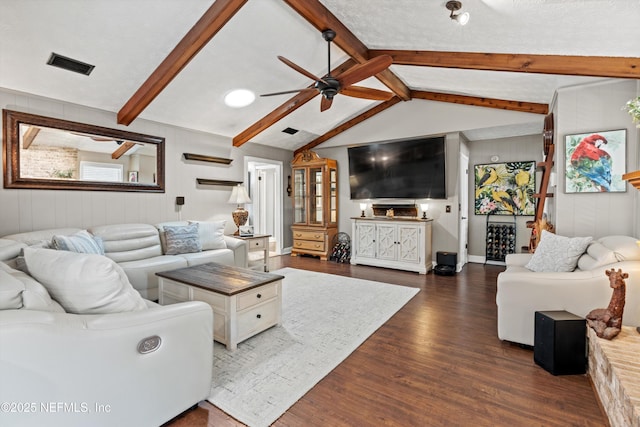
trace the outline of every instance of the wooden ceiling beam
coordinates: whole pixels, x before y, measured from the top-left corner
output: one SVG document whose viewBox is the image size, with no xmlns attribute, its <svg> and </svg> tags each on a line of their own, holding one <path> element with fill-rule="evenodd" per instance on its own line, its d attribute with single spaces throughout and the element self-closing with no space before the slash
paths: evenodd
<svg viewBox="0 0 640 427">
<path fill-rule="evenodd" d="M 514 111 L 538 114 L 548 114 L 548 104 L 504 100 L 470 96 L 450 94 L 416 90 L 412 90 L 411 93 L 412 98 L 441 102 L 444 102 L 476 106 Z"/>
<path fill-rule="evenodd" d="M 381 112 L 391 107 L 401 101 L 399 97 L 394 97 L 389 100 L 381 103 L 340 125 L 298 149 L 294 151 L 294 156 L 303 151 L 311 149 L 364 121 Z"/>
<path fill-rule="evenodd" d="M 287 4 L 319 31 L 323 31 L 330 28 L 336 32 L 336 36 L 333 43 L 359 63 L 363 63 L 370 59 L 369 50 L 345 25 L 322 4 L 317 0 L 283 0 Z M 390 70 L 388 69 L 376 75 L 377 78 L 399 97 L 405 101 L 410 100 L 410 89 Z"/>
<path fill-rule="evenodd" d="M 160 93 L 213 37 L 235 14 L 248 0 L 216 0 L 212 5 L 189 31 L 172 51 L 120 110 L 117 115 L 117 124 L 129 125 Z"/>
<path fill-rule="evenodd" d="M 393 50 L 369 50 L 371 57 L 386 55 L 392 56 L 394 65 L 406 65 L 496 71 L 520 72 L 548 74 L 624 78 L 640 79 L 640 58 L 632 57 L 571 56 L 557 55 L 513 54 L 430 51 Z"/>
<path fill-rule="evenodd" d="M 316 90 L 311 92 L 307 91 L 301 92 L 294 96 L 262 118 L 245 130 L 233 138 L 233 146 L 240 147 L 251 139 L 294 111 L 321 93 Z M 336 68 L 331 71 L 332 75 L 338 76 L 357 63 L 351 59 L 349 59 Z"/>
<path fill-rule="evenodd" d="M 121 144 L 111 155 L 112 159 L 118 159 L 128 151 L 136 145 L 137 144 L 129 141 L 126 141 Z"/>
<path fill-rule="evenodd" d="M 29 126 L 29 128 L 25 133 L 23 137 L 23 147 L 21 147 L 25 150 L 29 148 L 33 142 L 40 131 L 40 128 L 35 126 Z"/>
</svg>

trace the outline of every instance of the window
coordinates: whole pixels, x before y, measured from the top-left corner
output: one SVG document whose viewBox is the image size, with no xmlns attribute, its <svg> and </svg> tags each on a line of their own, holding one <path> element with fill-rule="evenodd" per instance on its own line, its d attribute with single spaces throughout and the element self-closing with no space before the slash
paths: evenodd
<svg viewBox="0 0 640 427">
<path fill-rule="evenodd" d="M 80 161 L 80 180 L 89 181 L 123 182 L 123 165 L 119 164 L 98 163 L 94 162 Z"/>
</svg>

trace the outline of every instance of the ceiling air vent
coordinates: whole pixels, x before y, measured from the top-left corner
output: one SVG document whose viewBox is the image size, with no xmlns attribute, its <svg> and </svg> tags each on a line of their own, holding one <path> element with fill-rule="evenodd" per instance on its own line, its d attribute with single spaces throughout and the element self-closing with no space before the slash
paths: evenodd
<svg viewBox="0 0 640 427">
<path fill-rule="evenodd" d="M 292 135 L 293 135 L 298 132 L 298 130 L 290 127 L 286 127 L 282 132 Z"/>
<path fill-rule="evenodd" d="M 91 73 L 95 66 L 70 58 L 57 54 L 52 52 L 52 53 L 47 63 L 49 65 L 55 66 L 63 69 L 87 75 Z"/>
</svg>

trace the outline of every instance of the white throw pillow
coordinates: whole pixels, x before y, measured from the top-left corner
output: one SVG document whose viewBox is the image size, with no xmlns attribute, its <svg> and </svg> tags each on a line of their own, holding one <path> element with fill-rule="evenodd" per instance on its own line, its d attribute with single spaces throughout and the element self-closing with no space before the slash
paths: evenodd
<svg viewBox="0 0 640 427">
<path fill-rule="evenodd" d="M 609 264 L 618 262 L 614 252 L 597 241 L 593 241 L 588 247 L 585 254 L 579 257 L 578 266 L 581 270 L 589 270 Z"/>
<path fill-rule="evenodd" d="M 17 309 L 22 308 L 22 294 L 24 287 L 20 281 L 16 279 L 7 272 L 0 270 L 0 310 Z"/>
<path fill-rule="evenodd" d="M 46 249 L 25 248 L 24 253 L 26 264 L 31 275 L 46 287 L 55 300 L 60 303 L 67 312 L 78 314 L 101 314 L 134 311 L 146 309 L 146 304 L 140 295 L 132 286 L 122 268 L 110 259 L 104 256 Z"/>
<path fill-rule="evenodd" d="M 199 233 L 202 250 L 224 249 L 228 248 L 224 239 L 224 233 L 226 222 L 227 221 L 223 220 L 221 221 L 189 221 L 189 224 L 197 223 L 199 226 Z"/>
<path fill-rule="evenodd" d="M 61 306 L 51 298 L 45 287 L 27 274 L 21 271 L 11 268 L 0 262 L 0 301 L 0 306 L 6 309 L 8 308 L 33 310 L 55 312 L 64 312 Z M 10 303 L 13 307 L 9 307 L 7 298 L 13 298 Z M 12 290 L 17 293 L 11 297 Z"/>
<path fill-rule="evenodd" d="M 579 258 L 586 250 L 588 246 L 592 241 L 592 237 L 579 237 L 571 238 L 563 236 L 559 236 L 543 229 L 540 241 L 533 255 L 530 260 L 525 266 L 527 269 L 538 272 L 570 272 L 575 270 Z"/>
<path fill-rule="evenodd" d="M 638 239 L 628 236 L 615 235 L 611 236 L 608 236 L 597 239 L 605 246 L 614 251 L 616 259 L 619 261 L 640 261 L 640 245 L 638 245 Z"/>
</svg>

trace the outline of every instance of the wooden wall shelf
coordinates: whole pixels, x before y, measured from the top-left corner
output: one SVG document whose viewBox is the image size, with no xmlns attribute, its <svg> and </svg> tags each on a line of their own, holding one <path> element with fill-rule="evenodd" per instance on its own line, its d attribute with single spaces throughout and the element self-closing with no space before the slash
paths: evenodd
<svg viewBox="0 0 640 427">
<path fill-rule="evenodd" d="M 196 154 L 192 153 L 183 153 L 184 158 L 187 160 L 193 160 L 209 162 L 223 164 L 227 165 L 229 164 L 234 160 L 230 159 L 212 156 Z"/>
<path fill-rule="evenodd" d="M 640 190 L 640 170 L 637 171 L 628 173 L 623 175 L 622 179 L 627 181 L 637 189 Z"/>
<path fill-rule="evenodd" d="M 217 180 L 213 179 L 195 178 L 197 179 L 197 183 L 203 185 L 211 185 L 230 186 L 234 186 L 242 183 L 242 181 L 219 180 Z"/>
</svg>

